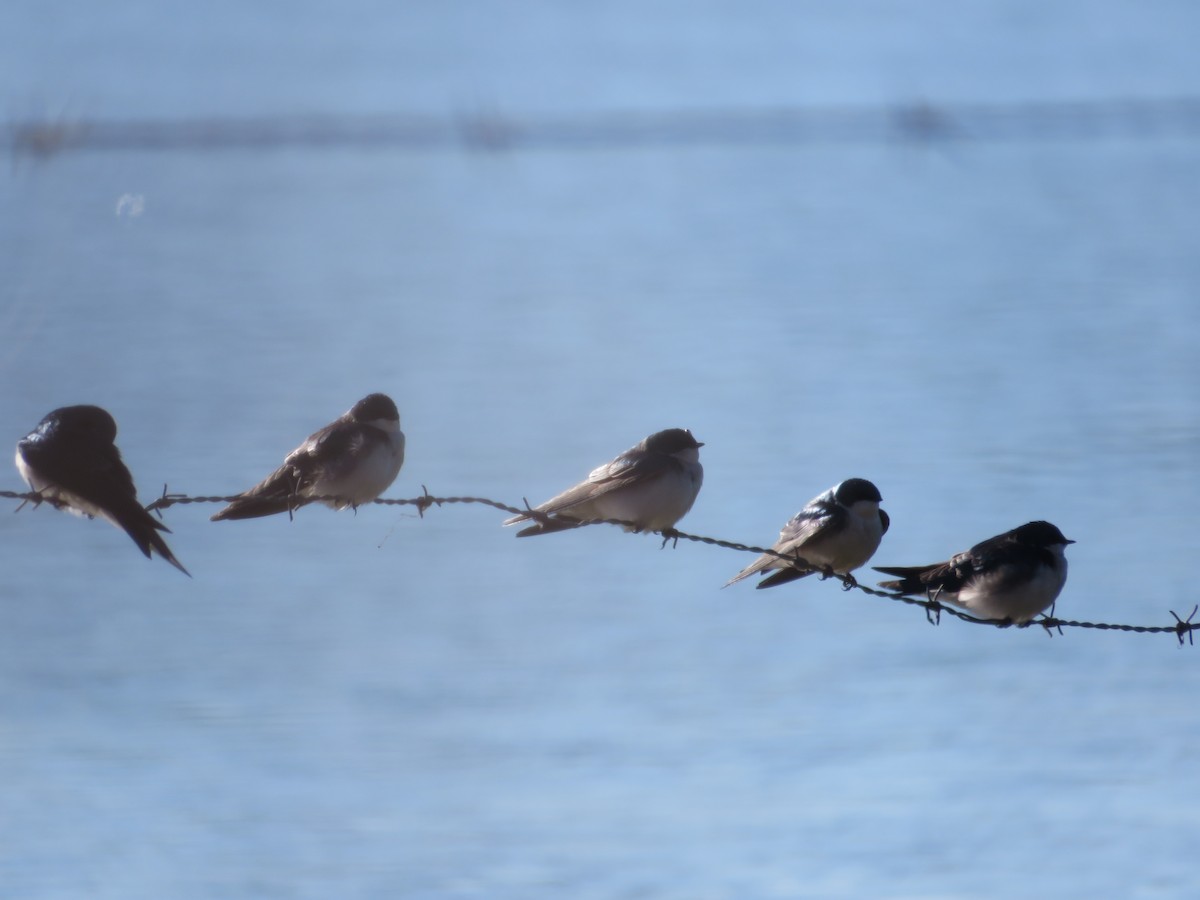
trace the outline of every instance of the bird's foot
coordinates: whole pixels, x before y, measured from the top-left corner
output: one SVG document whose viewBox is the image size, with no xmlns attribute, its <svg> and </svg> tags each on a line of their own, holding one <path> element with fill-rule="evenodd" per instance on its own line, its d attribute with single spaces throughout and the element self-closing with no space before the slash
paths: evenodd
<svg viewBox="0 0 1200 900">
<path fill-rule="evenodd" d="M 931 592 L 927 592 L 927 600 L 925 606 L 927 620 L 930 624 L 935 626 L 940 625 L 940 619 L 943 606 L 938 599 L 943 589 L 940 587 Z"/>
</svg>

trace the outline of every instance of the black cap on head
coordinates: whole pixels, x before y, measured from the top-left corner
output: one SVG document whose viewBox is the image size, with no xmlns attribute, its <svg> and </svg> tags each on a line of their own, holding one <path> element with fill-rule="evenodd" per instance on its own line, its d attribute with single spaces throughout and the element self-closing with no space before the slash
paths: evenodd
<svg viewBox="0 0 1200 900">
<path fill-rule="evenodd" d="M 655 433 L 647 437 L 643 443 L 646 450 L 666 454 L 673 454 L 688 449 L 695 449 L 701 447 L 702 443 L 696 441 L 689 430 L 676 428 L 672 428 Z"/>
<path fill-rule="evenodd" d="M 77 435 L 112 443 L 115 439 L 117 432 L 116 422 L 108 411 L 98 406 L 85 404 L 58 408 L 46 415 L 39 424 L 38 430 L 52 429 L 60 434 Z"/>
<path fill-rule="evenodd" d="M 1013 531 L 1013 538 L 1019 542 L 1035 546 L 1044 547 L 1052 546 L 1056 544 L 1070 544 L 1075 542 L 1067 539 L 1057 527 L 1048 522 L 1039 520 L 1024 524 Z"/>
<path fill-rule="evenodd" d="M 858 501 L 866 501 L 881 502 L 882 498 L 878 489 L 872 482 L 861 478 L 850 478 L 839 484 L 835 490 L 835 498 L 840 505 L 849 506 Z"/>
<path fill-rule="evenodd" d="M 376 420 L 398 420 L 399 416 L 397 407 L 390 397 L 382 393 L 372 393 L 356 403 L 350 411 L 350 417 L 357 422 L 368 422 Z"/>
</svg>

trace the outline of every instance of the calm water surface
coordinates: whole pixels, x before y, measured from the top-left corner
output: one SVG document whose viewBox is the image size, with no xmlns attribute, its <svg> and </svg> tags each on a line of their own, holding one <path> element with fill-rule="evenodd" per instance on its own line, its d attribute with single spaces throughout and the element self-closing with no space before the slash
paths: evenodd
<svg viewBox="0 0 1200 900">
<path fill-rule="evenodd" d="M 1075 540 L 1062 617 L 1157 625 L 1191 609 L 1200 440 L 1200 184 L 1196 141 L 1166 139 L 882 145 L 696 146 L 482 153 L 343 148 L 74 154 L 16 162 L 0 181 L 2 430 L 13 443 L 55 405 L 92 401 L 111 409 L 140 492 L 230 493 L 255 483 L 307 434 L 374 389 L 396 397 L 409 439 L 408 462 L 388 496 L 479 494 L 511 503 L 544 499 L 655 429 L 684 425 L 704 441 L 705 485 L 685 529 L 764 544 L 805 500 L 849 475 L 874 479 L 894 520 L 877 563 L 926 563 L 1032 518 L 1049 518 Z M 653 898 L 1194 896 L 1198 655 L 1167 636 L 981 629 L 813 581 L 764 592 L 719 586 L 748 561 L 735 552 L 595 529 L 518 543 L 488 508 L 305 510 L 295 518 L 209 524 L 212 506 L 177 506 L 166 513 L 171 545 L 195 578 L 141 558 L 123 533 L 43 508 L 0 517 L 0 897 L 244 897 Z M 200 20 L 132 6 L 114 20 L 82 5 L 60 22 L 20 3 L 5 15 L 28 39 L 5 38 L 12 106 L 43 102 L 114 117 L 450 108 L 494 99 L 512 111 L 887 100 L 1200 93 L 1194 13 L 1164 3 L 1156 18 L 1078 5 L 992 4 L 900 26 L 878 4 L 847 13 L 799 11 L 760 26 L 719 6 L 569 13 L 537 3 L 514 22 L 484 3 L 472 28 L 451 14 L 369 7 L 342 21 L 302 9 L 277 35 L 239 4 Z"/>
</svg>

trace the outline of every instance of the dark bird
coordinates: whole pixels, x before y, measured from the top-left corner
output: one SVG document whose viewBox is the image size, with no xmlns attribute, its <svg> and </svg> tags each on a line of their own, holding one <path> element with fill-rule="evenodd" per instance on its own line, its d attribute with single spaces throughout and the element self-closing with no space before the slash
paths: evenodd
<svg viewBox="0 0 1200 900">
<path fill-rule="evenodd" d="M 910 595 L 921 595 L 961 607 L 978 618 L 1010 621 L 1023 625 L 1053 604 L 1065 584 L 1068 566 L 1064 553 L 1065 547 L 1075 542 L 1066 538 L 1056 526 L 1044 521 L 1033 521 L 982 542 L 942 563 L 913 567 L 876 567 L 876 571 L 900 577 L 898 581 L 881 582 L 879 586 Z"/>
<path fill-rule="evenodd" d="M 626 530 L 663 530 L 671 528 L 691 509 L 702 484 L 703 472 L 698 453 L 703 444 L 696 441 L 689 430 L 674 428 L 654 433 L 613 460 L 594 469 L 585 480 L 536 507 L 535 512 L 554 518 L 549 522 L 538 522 L 518 532 L 518 537 L 556 532 L 578 526 L 580 522 L 595 519 L 615 519 L 632 523 Z M 510 525 L 536 518 L 528 513 L 508 518 L 503 524 Z"/>
<path fill-rule="evenodd" d="M 114 442 L 117 432 L 115 420 L 105 409 L 91 405 L 77 405 L 55 409 L 43 418 L 36 428 L 17 443 L 15 463 L 20 475 L 40 498 L 59 508 L 90 518 L 99 516 L 125 531 L 149 559 L 153 550 L 185 574 L 191 575 L 176 558 L 160 534 L 171 531 L 138 502 L 134 482 Z"/>
<path fill-rule="evenodd" d="M 888 514 L 880 508 L 881 496 L 873 482 L 851 477 L 813 499 L 784 526 L 777 541 L 771 549 L 779 554 L 798 556 L 809 565 L 784 561 L 771 554 L 763 554 L 729 581 L 727 586 L 757 573 L 778 570 L 755 585 L 760 589 L 775 586 L 818 572 L 829 572 L 844 575 L 865 564 L 876 551 L 890 524 Z"/>
<path fill-rule="evenodd" d="M 365 397 L 340 417 L 311 435 L 286 457 L 282 465 L 257 485 L 242 493 L 227 506 L 211 517 L 212 521 L 253 518 L 292 511 L 321 497 L 337 498 L 321 501 L 336 509 L 367 503 L 377 498 L 396 478 L 404 462 L 405 436 L 400 429 L 399 414 L 395 403 L 386 394 L 374 393 Z"/>
</svg>

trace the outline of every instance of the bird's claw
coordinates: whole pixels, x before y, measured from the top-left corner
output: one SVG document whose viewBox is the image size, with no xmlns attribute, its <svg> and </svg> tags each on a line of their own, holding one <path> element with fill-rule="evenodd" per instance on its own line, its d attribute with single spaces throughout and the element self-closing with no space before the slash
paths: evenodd
<svg viewBox="0 0 1200 900">
<path fill-rule="evenodd" d="M 940 585 L 937 589 L 927 593 L 927 601 L 925 606 L 927 621 L 932 625 L 940 625 L 940 618 L 943 607 L 938 600 L 943 588 Z"/>
</svg>

